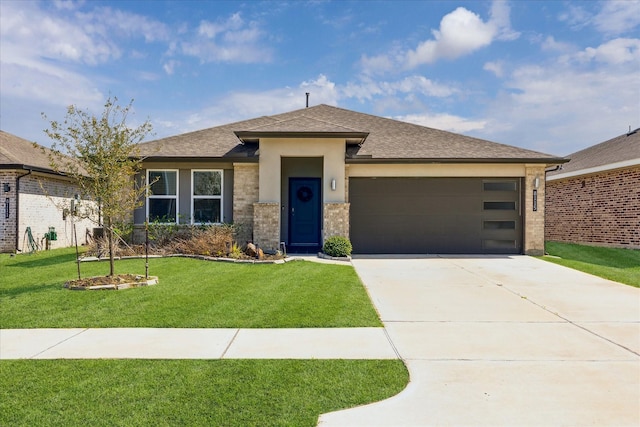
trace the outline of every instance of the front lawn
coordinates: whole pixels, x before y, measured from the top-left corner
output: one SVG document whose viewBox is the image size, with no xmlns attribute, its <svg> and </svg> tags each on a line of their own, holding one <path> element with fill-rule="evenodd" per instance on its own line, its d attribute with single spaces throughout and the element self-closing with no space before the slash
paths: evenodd
<svg viewBox="0 0 640 427">
<path fill-rule="evenodd" d="M 7 426 L 286 426 L 315 426 L 320 414 L 384 399 L 400 392 L 408 383 L 408 372 L 400 360 L 216 360 L 21 360 L 0 362 L 0 425 Z"/>
<path fill-rule="evenodd" d="M 298 261 L 281 264 L 236 264 L 181 258 L 150 259 L 150 275 L 159 276 L 160 283 L 155 286 L 116 291 L 72 291 L 62 288 L 65 281 L 76 278 L 75 250 L 71 249 L 59 249 L 30 255 L 24 253 L 13 258 L 6 254 L 0 255 L 0 328 L 138 327 L 181 328 L 284 328 L 307 327 L 380 327 L 381 323 L 358 276 L 350 265 L 335 265 Z M 116 273 L 144 274 L 144 260 L 117 260 Z M 81 263 L 83 277 L 108 274 L 108 263 Z"/>
<path fill-rule="evenodd" d="M 555 242 L 546 242 L 546 250 L 549 255 L 541 258 L 545 260 L 611 280 L 637 287 L 640 287 L 640 250 L 610 248 Z"/>
</svg>

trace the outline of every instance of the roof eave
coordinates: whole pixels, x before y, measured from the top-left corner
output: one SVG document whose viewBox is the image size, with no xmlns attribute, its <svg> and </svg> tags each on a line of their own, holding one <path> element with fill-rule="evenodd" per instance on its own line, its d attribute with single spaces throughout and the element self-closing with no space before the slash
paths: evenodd
<svg viewBox="0 0 640 427">
<path fill-rule="evenodd" d="M 0 169 L 5 170 L 22 170 L 55 175 L 62 176 L 68 176 L 63 172 L 59 172 L 52 169 L 35 166 L 28 165 L 24 164 L 0 164 Z"/>
</svg>

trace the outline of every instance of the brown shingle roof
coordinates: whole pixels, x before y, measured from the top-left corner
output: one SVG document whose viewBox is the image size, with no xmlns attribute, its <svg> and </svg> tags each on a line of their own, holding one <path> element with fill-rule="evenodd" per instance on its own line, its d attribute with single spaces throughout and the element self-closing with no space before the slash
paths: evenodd
<svg viewBox="0 0 640 427">
<path fill-rule="evenodd" d="M 40 146 L 34 146 L 33 142 L 27 140 L 6 132 L 0 130 L 0 167 L 22 168 L 28 169 L 30 168 L 52 171 L 49 159 Z"/>
<path fill-rule="evenodd" d="M 571 173 L 587 169 L 595 168 L 636 159 L 640 162 L 640 128 L 633 131 L 592 146 L 569 155 L 570 161 L 564 165 L 561 170 L 549 172 L 549 176 Z"/>
<path fill-rule="evenodd" d="M 349 150 L 355 162 L 358 158 L 369 161 L 521 161 L 553 163 L 565 161 L 556 156 L 426 127 L 322 104 L 317 106 L 216 127 L 141 144 L 141 152 L 143 156 L 166 158 L 171 157 L 215 157 L 222 158 L 251 156 L 251 150 L 237 147 L 240 143 L 236 133 L 240 134 L 248 132 L 289 132 L 293 134 L 308 132 L 353 132 L 368 135 L 359 150 Z"/>
</svg>

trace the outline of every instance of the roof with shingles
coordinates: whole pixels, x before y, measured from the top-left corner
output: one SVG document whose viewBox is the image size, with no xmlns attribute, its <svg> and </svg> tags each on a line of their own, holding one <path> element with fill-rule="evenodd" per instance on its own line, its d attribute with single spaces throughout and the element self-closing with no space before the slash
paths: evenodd
<svg viewBox="0 0 640 427">
<path fill-rule="evenodd" d="M 306 133 L 316 136 L 319 132 L 334 133 L 356 133 L 367 134 L 366 139 L 359 149 L 348 151 L 354 160 L 358 158 L 368 161 L 456 161 L 474 161 L 563 162 L 563 158 L 543 153 L 395 120 L 321 104 L 316 106 L 293 111 L 229 124 L 148 142 L 140 145 L 141 155 L 146 157 L 169 158 L 203 157 L 220 158 L 253 157 L 256 147 L 243 146 L 236 133 L 268 134 L 288 132 L 297 136 Z"/>
<path fill-rule="evenodd" d="M 0 130 L 0 166 L 24 169 L 34 168 L 43 170 L 52 171 L 47 154 L 43 151 L 42 147 L 37 145 L 32 142 L 9 133 Z M 45 151 L 49 149 L 44 148 Z"/>
<path fill-rule="evenodd" d="M 562 169 L 548 173 L 549 176 L 571 173 L 575 173 L 579 171 L 588 169 L 602 167 L 632 160 L 639 160 L 636 164 L 640 164 L 640 127 L 638 129 L 584 149 L 569 155 L 570 161 L 563 165 Z"/>
</svg>

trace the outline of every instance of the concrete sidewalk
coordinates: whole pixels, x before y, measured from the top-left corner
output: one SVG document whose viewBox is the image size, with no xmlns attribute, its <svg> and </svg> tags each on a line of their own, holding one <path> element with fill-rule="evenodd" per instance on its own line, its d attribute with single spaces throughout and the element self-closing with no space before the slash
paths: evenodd
<svg viewBox="0 0 640 427">
<path fill-rule="evenodd" d="M 606 426 L 639 426 L 640 420 L 640 290 L 526 256 L 432 256 L 420 258 L 354 258 L 353 263 L 379 312 L 392 342 L 410 370 L 410 385 L 400 394 L 384 401 L 320 416 L 319 426 Z"/>
<path fill-rule="evenodd" d="M 325 328 L 289 329 L 165 329 L 143 328 L 114 328 L 90 329 L 32 329 L 0 330 L 0 359 L 101 359 L 105 358 L 168 359 L 392 359 L 399 358 L 383 328 Z"/>
</svg>

